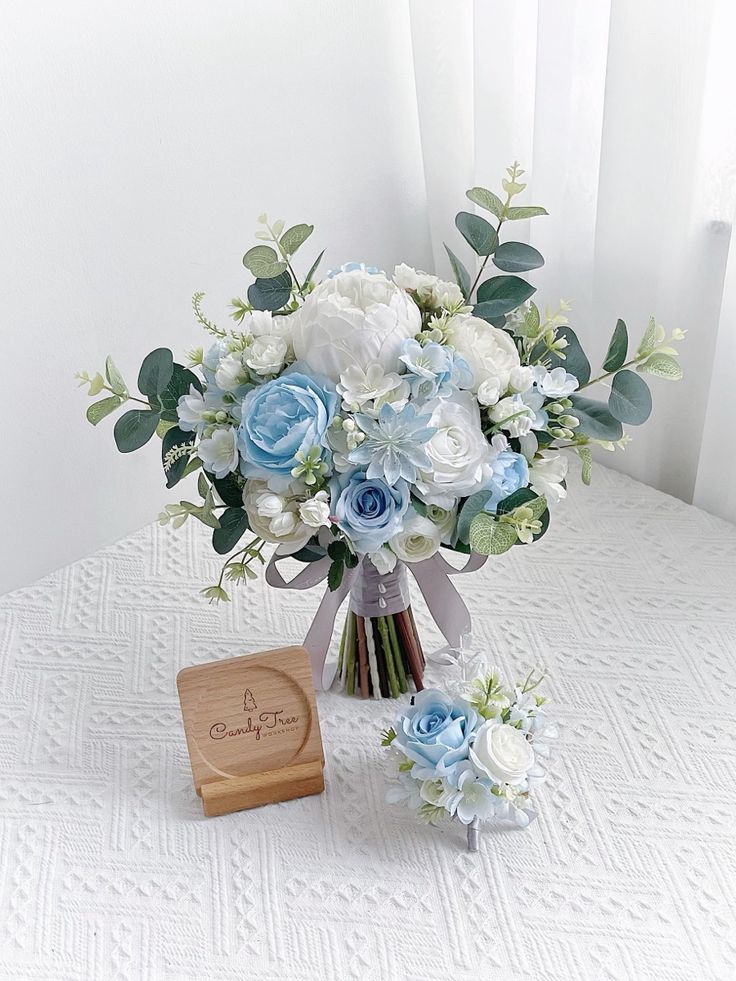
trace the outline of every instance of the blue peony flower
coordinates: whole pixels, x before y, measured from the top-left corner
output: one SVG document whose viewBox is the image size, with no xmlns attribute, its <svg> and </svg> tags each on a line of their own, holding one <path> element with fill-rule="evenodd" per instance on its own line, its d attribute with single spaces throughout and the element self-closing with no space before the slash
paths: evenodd
<svg viewBox="0 0 736 981">
<path fill-rule="evenodd" d="M 296 366 L 282 375 L 251 390 L 243 402 L 241 423 L 238 430 L 238 445 L 242 459 L 241 470 L 246 477 L 266 478 L 274 489 L 288 485 L 292 478 L 292 470 L 298 463 L 298 453 L 303 456 L 315 447 L 327 448 L 326 433 L 338 407 L 339 399 L 334 384 L 327 379 L 301 373 Z"/>
<path fill-rule="evenodd" d="M 396 737 L 393 744 L 415 763 L 411 771 L 413 777 L 424 780 L 444 778 L 452 784 L 457 765 L 468 759 L 470 743 L 479 722 L 484 721 L 468 703 L 461 699 L 454 699 L 437 690 L 425 689 L 417 694 L 413 700 L 414 704 L 398 717 L 395 724 Z"/>
<path fill-rule="evenodd" d="M 400 478 L 414 483 L 418 470 L 431 470 L 432 464 L 423 445 L 437 432 L 436 428 L 429 426 L 431 419 L 430 414 L 418 414 L 415 404 L 408 403 L 398 412 L 391 403 L 383 403 L 377 419 L 362 413 L 354 415 L 356 422 L 365 435 L 363 442 L 348 454 L 348 458 L 352 463 L 368 465 L 366 474 L 369 479 L 382 478 L 392 487 Z"/>
<path fill-rule="evenodd" d="M 339 527 L 350 539 L 358 552 L 365 553 L 376 551 L 401 529 L 403 517 L 408 508 L 410 499 L 409 486 L 401 479 L 392 488 L 380 479 L 368 479 L 364 471 L 354 471 L 350 474 L 343 474 L 331 482 L 332 506 Z"/>
<path fill-rule="evenodd" d="M 529 469 L 527 460 L 522 454 L 507 450 L 503 450 L 497 454 L 492 464 L 492 474 L 486 486 L 492 493 L 484 507 L 485 511 L 495 513 L 499 503 L 521 488 L 526 487 L 529 481 Z"/>
</svg>

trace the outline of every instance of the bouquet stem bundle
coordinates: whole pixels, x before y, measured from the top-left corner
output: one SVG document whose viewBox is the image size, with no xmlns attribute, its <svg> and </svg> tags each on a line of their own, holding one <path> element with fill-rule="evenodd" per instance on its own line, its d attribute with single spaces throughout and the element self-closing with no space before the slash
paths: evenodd
<svg viewBox="0 0 736 981">
<path fill-rule="evenodd" d="M 338 664 L 339 686 L 351 694 L 367 698 L 396 697 L 409 691 L 412 680 L 416 691 L 422 690 L 425 660 L 412 611 L 410 605 L 406 610 L 385 616 L 365 617 L 357 615 L 353 609 L 349 609 L 342 632 Z"/>
</svg>

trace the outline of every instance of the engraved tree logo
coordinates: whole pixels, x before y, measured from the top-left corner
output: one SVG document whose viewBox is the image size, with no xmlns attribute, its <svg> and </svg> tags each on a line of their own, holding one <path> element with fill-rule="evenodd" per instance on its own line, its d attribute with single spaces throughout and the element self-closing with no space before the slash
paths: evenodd
<svg viewBox="0 0 736 981">
<path fill-rule="evenodd" d="M 251 689 L 249 688 L 244 692 L 243 701 L 243 708 L 245 712 L 252 712 L 257 709 L 257 705 Z"/>
</svg>

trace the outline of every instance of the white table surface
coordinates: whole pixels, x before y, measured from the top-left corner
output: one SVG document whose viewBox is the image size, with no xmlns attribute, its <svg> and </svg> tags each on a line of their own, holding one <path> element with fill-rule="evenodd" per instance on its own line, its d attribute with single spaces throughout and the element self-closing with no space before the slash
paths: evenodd
<svg viewBox="0 0 736 981">
<path fill-rule="evenodd" d="M 15 979 L 288 979 L 583 979 L 733 979 L 736 966 L 736 528 L 601 467 L 587 491 L 571 476 L 571 499 L 557 510 L 545 541 L 489 562 L 482 572 L 459 580 L 475 619 L 475 635 L 513 675 L 543 659 L 563 732 L 548 783 L 537 792 L 539 819 L 526 831 L 499 829 L 486 831 L 479 855 L 465 853 L 462 828 L 433 829 L 415 823 L 408 811 L 386 804 L 379 735 L 395 704 L 322 694 L 319 703 L 327 761 L 325 795 L 207 820 L 192 787 L 174 680 L 182 666 L 301 640 L 321 593 L 274 592 L 259 582 L 241 590 L 231 605 L 209 608 L 196 594 L 217 568 L 204 529 L 193 521 L 177 532 L 153 526 L 0 601 L 0 977 Z M 439 645 L 438 636 L 417 604 L 428 650 Z"/>
</svg>

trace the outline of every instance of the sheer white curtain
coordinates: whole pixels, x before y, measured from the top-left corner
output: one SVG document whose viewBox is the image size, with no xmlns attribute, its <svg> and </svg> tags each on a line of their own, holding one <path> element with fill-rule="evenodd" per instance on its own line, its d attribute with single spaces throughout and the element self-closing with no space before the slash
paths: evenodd
<svg viewBox="0 0 736 981">
<path fill-rule="evenodd" d="M 656 380 L 654 415 L 625 452 L 605 456 L 606 462 L 670 493 L 736 521 L 736 460 L 733 431 L 726 412 L 728 354 L 736 355 L 736 244 L 729 251 L 736 193 L 736 117 L 731 109 L 736 86 L 736 61 L 728 47 L 736 32 L 736 12 L 728 0 L 595 0 L 558 0 L 554 2 L 482 0 L 411 0 L 411 20 L 418 109 L 434 257 L 438 269 L 448 272 L 442 240 L 458 241 L 451 224 L 455 211 L 471 205 L 461 197 L 465 185 L 497 186 L 505 166 L 517 158 L 529 173 L 528 203 L 543 204 L 551 214 L 514 233 L 541 249 L 548 264 L 532 277 L 542 302 L 573 301 L 572 320 L 594 362 L 601 360 L 617 317 L 625 318 L 634 344 L 651 314 L 667 326 L 689 330 L 682 352 L 685 380 L 675 385 Z"/>
</svg>

